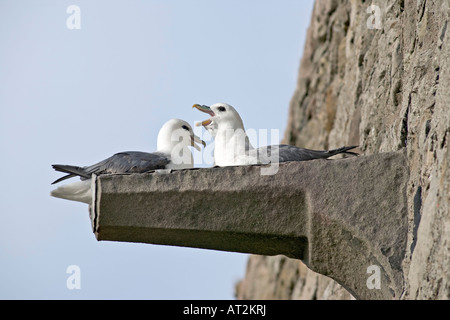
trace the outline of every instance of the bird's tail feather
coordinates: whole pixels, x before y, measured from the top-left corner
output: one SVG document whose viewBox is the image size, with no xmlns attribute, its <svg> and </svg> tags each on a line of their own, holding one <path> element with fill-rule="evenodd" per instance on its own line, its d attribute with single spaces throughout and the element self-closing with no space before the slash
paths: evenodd
<svg viewBox="0 0 450 320">
<path fill-rule="evenodd" d="M 68 174 L 58 179 L 51 183 L 53 184 L 51 185 L 56 184 L 67 179 L 77 176 L 74 174 Z"/>
<path fill-rule="evenodd" d="M 88 179 L 90 178 L 90 176 L 86 171 L 84 168 L 76 166 L 68 165 L 64 165 L 54 164 L 56 165 L 52 165 L 53 169 L 57 171 L 67 173 L 67 175 L 60 178 L 54 181 L 52 184 L 55 184 L 62 181 L 75 176 L 79 176 L 83 178 Z"/>
<path fill-rule="evenodd" d="M 340 148 L 329 150 L 326 152 L 330 154 L 329 157 L 339 154 L 346 154 L 356 156 L 360 155 L 359 154 L 354 152 L 348 151 L 350 150 L 358 147 L 360 146 L 351 146 L 345 147 L 345 146 Z"/>
</svg>

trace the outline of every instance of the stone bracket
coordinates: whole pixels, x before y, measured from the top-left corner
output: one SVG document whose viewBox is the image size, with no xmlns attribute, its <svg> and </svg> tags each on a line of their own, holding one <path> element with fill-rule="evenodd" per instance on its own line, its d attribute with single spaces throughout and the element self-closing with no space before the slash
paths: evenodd
<svg viewBox="0 0 450 320">
<path fill-rule="evenodd" d="M 134 242 L 191 247 L 266 255 L 282 255 L 301 260 L 312 270 L 335 279 L 356 297 L 364 299 L 398 299 L 403 289 L 402 263 L 405 253 L 408 228 L 406 190 L 408 178 L 408 166 L 403 149 L 402 151 L 334 160 L 321 160 L 281 163 L 275 175 L 261 175 L 262 166 L 244 166 L 179 170 L 164 174 L 153 173 L 126 175 L 104 175 L 93 178 L 94 196 L 90 207 L 92 224 L 97 240 Z M 380 287 L 376 287 L 378 279 Z"/>
</svg>

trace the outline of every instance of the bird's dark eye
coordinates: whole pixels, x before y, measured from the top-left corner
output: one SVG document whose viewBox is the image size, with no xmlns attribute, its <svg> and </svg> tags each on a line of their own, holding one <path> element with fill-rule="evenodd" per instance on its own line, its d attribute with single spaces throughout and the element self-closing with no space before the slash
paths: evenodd
<svg viewBox="0 0 450 320">
<path fill-rule="evenodd" d="M 182 128 L 188 131 L 189 131 L 189 128 L 185 125 L 183 125 Z"/>
<path fill-rule="evenodd" d="M 226 109 L 226 108 L 222 106 L 218 107 L 218 110 L 222 112 L 227 110 Z"/>
</svg>

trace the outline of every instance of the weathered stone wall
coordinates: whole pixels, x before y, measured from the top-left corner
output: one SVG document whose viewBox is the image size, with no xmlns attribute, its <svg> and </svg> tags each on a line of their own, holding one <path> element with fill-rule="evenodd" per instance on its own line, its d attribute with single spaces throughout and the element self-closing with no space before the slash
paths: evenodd
<svg viewBox="0 0 450 320">
<path fill-rule="evenodd" d="M 284 142 L 307 148 L 331 148 L 347 145 L 359 144 L 364 155 L 406 149 L 410 170 L 407 194 L 409 225 L 406 254 L 403 264 L 405 290 L 401 299 L 450 299 L 450 172 L 448 168 L 450 133 L 450 0 L 375 0 L 371 1 L 317 0 L 313 11 L 299 72 L 298 85 L 292 99 Z M 301 262 L 281 256 L 269 257 L 255 255 L 250 257 L 245 278 L 236 285 L 236 296 L 240 299 L 352 299 L 351 295 L 331 279 L 308 270 Z M 375 17 L 377 11 L 368 11 L 370 4 L 379 7 L 379 29 L 368 27 Z"/>
</svg>

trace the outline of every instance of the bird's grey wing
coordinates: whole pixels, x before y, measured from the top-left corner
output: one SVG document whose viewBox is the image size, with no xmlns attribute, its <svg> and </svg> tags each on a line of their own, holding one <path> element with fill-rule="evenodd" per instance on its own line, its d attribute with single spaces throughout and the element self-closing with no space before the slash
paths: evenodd
<svg viewBox="0 0 450 320">
<path fill-rule="evenodd" d="M 55 170 L 61 172 L 68 174 L 54 181 L 53 184 L 63 181 L 72 177 L 79 176 L 83 180 L 89 179 L 93 173 L 97 175 L 105 174 L 126 173 L 141 173 L 158 169 L 164 169 L 167 164 L 170 163 L 170 158 L 166 155 L 157 152 L 153 153 L 148 153 L 142 152 L 133 151 L 129 152 L 124 152 L 118 153 L 100 162 L 90 166 L 81 167 L 70 165 L 63 165 L 57 164 L 51 165 Z"/>
<path fill-rule="evenodd" d="M 280 162 L 291 161 L 306 161 L 316 159 L 325 159 L 331 156 L 326 151 L 322 151 L 306 149 L 293 146 L 289 145 L 280 145 Z"/>
<path fill-rule="evenodd" d="M 348 151 L 350 150 L 357 147 L 357 146 L 344 147 L 336 149 L 330 150 L 314 150 L 301 148 L 290 145 L 280 144 L 282 145 L 277 145 L 262 147 L 258 149 L 258 155 L 261 163 L 266 163 L 280 161 L 278 162 L 297 161 L 305 161 L 317 159 L 325 159 L 340 153 L 348 154 L 353 155 L 357 155 L 356 153 Z"/>
<path fill-rule="evenodd" d="M 158 169 L 164 169 L 170 161 L 169 157 L 161 153 L 149 153 L 134 151 L 129 152 L 124 152 L 118 153 L 98 163 L 91 166 L 85 167 L 85 172 L 90 175 L 90 174 L 94 173 L 98 175 L 105 174 L 134 173 L 141 173 Z"/>
</svg>

